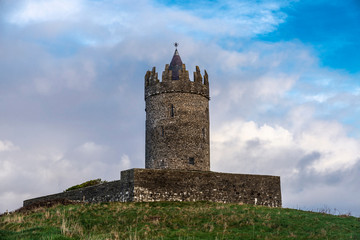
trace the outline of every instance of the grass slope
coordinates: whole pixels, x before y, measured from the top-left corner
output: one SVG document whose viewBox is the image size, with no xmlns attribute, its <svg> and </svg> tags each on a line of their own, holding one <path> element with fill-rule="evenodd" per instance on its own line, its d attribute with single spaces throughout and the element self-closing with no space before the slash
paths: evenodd
<svg viewBox="0 0 360 240">
<path fill-rule="evenodd" d="M 41 207 L 24 213 L 16 213 L 0 216 L 0 239 L 50 239 L 54 240 L 77 239 L 171 239 L 327 239 L 360 239 L 360 218 L 345 216 L 338 216 L 297 210 L 235 204 L 227 204 L 203 202 L 157 202 L 153 203 L 111 203 L 95 204 L 59 205 L 48 208 Z"/>
</svg>

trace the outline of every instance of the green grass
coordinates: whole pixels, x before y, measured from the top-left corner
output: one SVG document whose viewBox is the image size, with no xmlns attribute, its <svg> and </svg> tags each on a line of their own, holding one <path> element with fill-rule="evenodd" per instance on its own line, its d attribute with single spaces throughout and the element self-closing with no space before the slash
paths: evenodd
<svg viewBox="0 0 360 240">
<path fill-rule="evenodd" d="M 104 183 L 107 181 L 103 181 L 100 179 L 93 179 L 95 180 L 90 180 L 80 184 L 76 185 L 73 186 L 65 190 L 65 192 L 73 190 L 82 188 L 90 186 L 98 185 L 99 184 Z"/>
<path fill-rule="evenodd" d="M 235 204 L 227 204 L 203 202 L 157 202 L 153 203 L 109 203 L 97 204 L 59 205 L 49 208 L 40 208 L 24 213 L 14 213 L 0 217 L 0 239 L 50 239 L 54 240 L 67 239 L 149 239 L 277 239 L 360 239 L 360 219 L 349 216 L 340 216 L 289 209 L 275 208 Z"/>
</svg>

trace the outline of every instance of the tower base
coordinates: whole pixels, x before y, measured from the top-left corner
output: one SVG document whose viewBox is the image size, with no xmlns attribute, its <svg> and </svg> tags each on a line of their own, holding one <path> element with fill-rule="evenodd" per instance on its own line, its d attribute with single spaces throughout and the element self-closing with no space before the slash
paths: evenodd
<svg viewBox="0 0 360 240">
<path fill-rule="evenodd" d="M 206 171 L 194 171 L 161 169 L 130 169 L 121 172 L 121 180 L 114 181 L 61 193 L 25 200 L 23 204 L 25 206 L 42 202 L 64 199 L 91 203 L 106 202 L 143 202 L 166 201 L 197 201 L 228 202 L 237 202 L 247 204 L 261 205 L 273 207 L 282 207 L 281 194 L 280 177 L 278 176 L 235 174 Z"/>
</svg>

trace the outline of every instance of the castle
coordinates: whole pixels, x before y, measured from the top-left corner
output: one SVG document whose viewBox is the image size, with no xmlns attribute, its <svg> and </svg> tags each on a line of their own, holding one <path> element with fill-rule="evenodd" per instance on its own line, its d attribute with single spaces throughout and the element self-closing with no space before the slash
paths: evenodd
<svg viewBox="0 0 360 240">
<path fill-rule="evenodd" d="M 210 171 L 210 163 L 209 94 L 209 81 L 207 71 L 202 75 L 197 65 L 192 82 L 189 77 L 189 73 L 182 61 L 177 49 L 176 49 L 170 64 L 166 64 L 165 69 L 162 74 L 162 81 L 159 80 L 155 67 L 145 75 L 146 128 L 145 169 L 131 169 L 122 171 L 120 180 L 105 183 L 61 193 L 25 200 L 24 206 L 41 202 L 62 199 L 74 200 L 88 202 L 106 202 L 115 201 L 126 202 L 133 201 L 138 202 L 143 201 L 147 202 L 156 201 L 198 201 L 235 202 L 276 207 L 281 207 L 281 196 L 280 177 L 275 176 L 223 173 Z"/>
<path fill-rule="evenodd" d="M 170 65 L 166 64 L 165 70 L 162 74 L 162 80 L 160 83 L 155 69 L 146 73 L 145 80 L 146 122 L 146 134 L 145 167 L 155 169 L 174 169 L 191 170 L 210 171 L 209 115 L 209 87 L 208 76 L 206 72 L 203 79 L 198 66 L 194 75 L 194 81 L 190 81 L 189 74 L 176 49 Z"/>
</svg>

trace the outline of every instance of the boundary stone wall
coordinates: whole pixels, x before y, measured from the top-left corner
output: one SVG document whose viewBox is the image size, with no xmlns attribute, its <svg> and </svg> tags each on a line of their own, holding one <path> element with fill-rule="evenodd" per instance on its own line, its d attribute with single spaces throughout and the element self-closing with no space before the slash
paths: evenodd
<svg viewBox="0 0 360 240">
<path fill-rule="evenodd" d="M 201 201 L 226 202 L 239 202 L 247 204 L 261 205 L 273 207 L 282 207 L 281 194 L 280 177 L 276 176 L 259 175 L 237 174 L 223 173 L 207 171 L 194 171 L 166 169 L 131 169 L 121 172 L 121 180 L 106 183 L 98 185 L 56 194 L 25 200 L 23 205 L 27 206 L 34 203 L 44 202 L 59 199 L 64 199 L 82 201 L 91 203 L 116 201 L 125 202 L 182 201 Z"/>
<path fill-rule="evenodd" d="M 114 181 L 92 186 L 82 188 L 60 193 L 49 195 L 31 199 L 26 200 L 22 203 L 24 207 L 36 203 L 62 199 L 72 200 L 85 202 L 89 203 L 108 202 L 118 201 L 119 202 L 125 202 L 132 201 L 133 197 L 133 187 L 134 189 L 133 175 L 134 171 L 132 169 L 121 172 L 121 180 Z"/>
<path fill-rule="evenodd" d="M 282 206 L 280 181 L 280 177 L 276 176 L 237 174 L 224 173 L 207 171 L 166 170 L 152 169 L 137 169 L 134 173 L 135 182 L 134 187 L 134 201 L 146 202 L 159 201 L 197 201 L 228 202 L 241 202 L 247 204 L 251 204 L 278 207 Z"/>
</svg>

